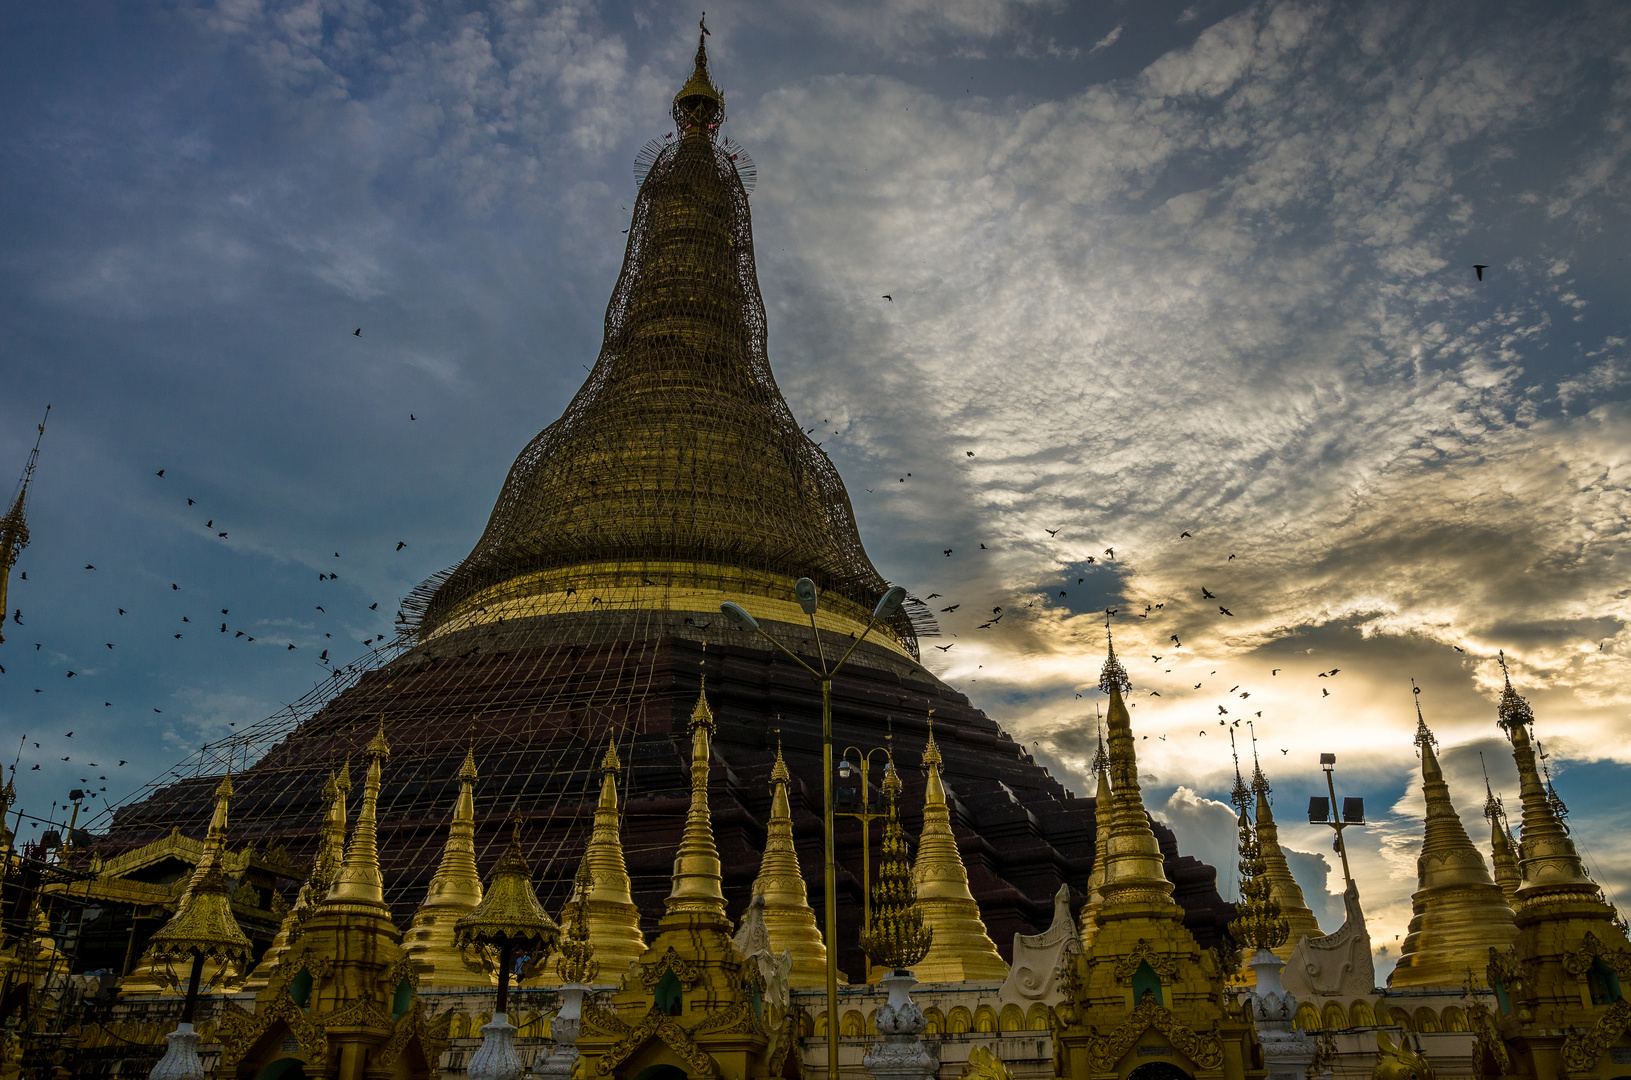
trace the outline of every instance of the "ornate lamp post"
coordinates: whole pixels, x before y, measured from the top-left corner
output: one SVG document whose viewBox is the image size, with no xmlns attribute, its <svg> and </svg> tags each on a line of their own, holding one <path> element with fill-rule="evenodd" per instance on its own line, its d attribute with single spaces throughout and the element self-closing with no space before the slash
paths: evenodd
<svg viewBox="0 0 1631 1080">
<path fill-rule="evenodd" d="M 938 1062 L 924 1049 L 920 1037 L 927 1024 L 920 1008 L 910 999 L 910 987 L 917 982 L 909 968 L 923 959 L 931 946 L 931 931 L 924 926 L 898 815 L 897 801 L 903 785 L 891 761 L 887 764 L 882 789 L 887 805 L 879 880 L 873 914 L 862 937 L 862 946 L 869 958 L 890 971 L 881 981 L 890 995 L 887 1003 L 876 1011 L 876 1027 L 886 1039 L 872 1048 L 863 1060 L 864 1067 L 879 1080 L 928 1080 L 938 1072 Z"/>
<path fill-rule="evenodd" d="M 721 611 L 741 628 L 755 631 L 820 681 L 822 694 L 823 742 L 824 907 L 824 934 L 827 956 L 828 1080 L 839 1080 L 838 1053 L 836 887 L 834 835 L 831 686 L 834 675 L 878 624 L 896 613 L 906 598 L 906 591 L 898 586 L 889 588 L 877 603 L 867 626 L 838 661 L 829 668 L 815 619 L 818 608 L 817 588 L 810 578 L 800 578 L 795 584 L 795 596 L 809 620 L 816 643 L 820 669 L 811 666 L 763 630 L 753 616 L 735 602 L 721 604 Z"/>
<path fill-rule="evenodd" d="M 225 981 L 229 971 L 243 972 L 251 957 L 251 943 L 232 915 L 227 884 L 218 865 L 212 865 L 193 887 L 191 896 L 175 915 L 151 937 L 148 952 L 153 968 L 161 969 L 172 988 L 180 986 L 184 978 L 187 987 L 181 1018 L 175 1030 L 167 1036 L 168 1049 L 149 1074 L 150 1080 L 201 1080 L 206 1075 L 197 1055 L 198 1036 L 193 1023 L 200 985 L 206 961 L 217 965 L 212 985 Z"/>
<path fill-rule="evenodd" d="M 471 1080 L 516 1080 L 524 1069 L 514 1044 L 515 1027 L 507 1021 L 507 997 L 516 955 L 547 955 L 559 941 L 559 928 L 539 903 L 520 844 L 520 818 L 515 819 L 512 844 L 496 864 L 481 904 L 455 923 L 455 946 L 468 951 L 494 950 L 498 957 L 498 988 L 496 1008 L 491 1021 L 482 1027 L 483 1042 L 468 1064 L 467 1073 Z"/>
<path fill-rule="evenodd" d="M 887 817 L 887 811 L 881 808 L 874 809 L 870 799 L 869 770 L 871 754 L 882 753 L 886 759 L 886 776 L 893 768 L 891 747 L 874 747 L 863 754 L 857 747 L 847 746 L 838 768 L 840 778 L 847 780 L 857 769 L 860 775 L 859 810 L 835 810 L 835 815 L 852 817 L 862 823 L 863 931 L 871 926 L 870 845 L 871 821 Z M 858 765 L 852 765 L 848 757 L 852 752 L 858 757 Z"/>
</svg>

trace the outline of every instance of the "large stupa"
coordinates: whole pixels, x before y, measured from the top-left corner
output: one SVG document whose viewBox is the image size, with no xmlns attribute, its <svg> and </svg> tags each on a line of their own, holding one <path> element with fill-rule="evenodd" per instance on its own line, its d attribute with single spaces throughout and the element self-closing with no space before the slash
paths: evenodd
<svg viewBox="0 0 1631 1080">
<path fill-rule="evenodd" d="M 376 814 L 386 900 L 405 927 L 441 862 L 448 822 L 465 784 L 473 783 L 475 859 L 490 867 L 520 814 L 540 897 L 553 913 L 564 903 L 596 818 L 603 759 L 619 762 L 623 843 L 634 902 L 655 926 L 686 819 L 692 774 L 686 721 L 704 686 L 716 720 L 708 794 L 730 915 L 745 909 L 764 848 L 780 745 L 796 855 L 817 906 L 821 895 L 821 718 L 819 685 L 793 661 L 719 615 L 721 601 L 737 601 L 794 654 L 834 656 L 860 636 L 886 582 L 864 552 L 847 492 L 831 460 L 803 433 L 777 388 L 767 357 L 767 320 L 756 277 L 743 154 L 719 133 L 725 106 L 699 43 L 694 70 L 673 101 L 674 132 L 647 147 L 622 271 L 606 311 L 604 345 L 591 374 L 563 414 L 522 451 L 470 556 L 424 584 L 405 602 L 404 651 L 325 703 L 254 764 L 235 776 L 229 843 L 311 859 L 348 767 L 358 775 L 382 721 L 391 748 Z M 835 745 L 879 746 L 892 730 L 906 835 L 919 837 L 929 775 L 919 766 L 931 731 L 940 756 L 932 776 L 990 941 L 1006 956 L 1015 935 L 1047 927 L 1062 883 L 1078 905 L 1086 896 L 1096 843 L 1094 803 L 1064 789 L 992 720 L 919 664 L 917 634 L 933 631 L 926 609 L 910 606 L 858 647 L 833 685 Z M 109 853 L 150 845 L 208 818 L 216 779 L 199 776 L 120 810 L 103 846 Z M 1180 854 L 1169 830 L 1151 823 L 1183 923 L 1202 947 L 1217 943 L 1230 916 L 1211 868 Z M 839 966 L 854 979 L 866 975 L 858 940 L 862 898 L 861 836 L 854 818 L 839 818 Z M 809 576 L 822 591 L 815 631 L 794 602 L 793 583 Z"/>
</svg>

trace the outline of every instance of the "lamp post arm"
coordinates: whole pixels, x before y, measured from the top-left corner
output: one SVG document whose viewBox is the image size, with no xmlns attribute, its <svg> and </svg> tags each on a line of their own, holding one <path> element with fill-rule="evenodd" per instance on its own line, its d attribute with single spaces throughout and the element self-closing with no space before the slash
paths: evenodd
<svg viewBox="0 0 1631 1080">
<path fill-rule="evenodd" d="M 760 627 L 755 626 L 754 629 L 764 638 L 789 658 L 802 667 L 816 678 L 821 679 L 825 677 L 822 672 L 818 671 L 784 646 Z"/>
<path fill-rule="evenodd" d="M 836 673 L 865 639 L 876 625 L 875 620 L 869 619 L 868 624 L 861 634 L 843 655 L 838 662 L 831 670 Z"/>
<path fill-rule="evenodd" d="M 828 671 L 823 644 L 820 636 L 820 632 L 816 625 L 814 614 L 812 612 L 808 617 L 814 639 L 817 647 L 819 660 L 823 671 Z"/>
</svg>

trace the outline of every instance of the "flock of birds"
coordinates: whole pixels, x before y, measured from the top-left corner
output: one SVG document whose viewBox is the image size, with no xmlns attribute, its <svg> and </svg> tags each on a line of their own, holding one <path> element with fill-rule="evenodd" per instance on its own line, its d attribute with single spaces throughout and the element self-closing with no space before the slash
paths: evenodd
<svg viewBox="0 0 1631 1080">
<path fill-rule="evenodd" d="M 160 618 L 171 623 L 168 627 L 159 624 L 157 633 L 177 642 L 206 635 L 219 637 L 231 634 L 230 640 L 246 644 L 257 642 L 257 632 L 264 638 L 269 632 L 258 627 L 272 626 L 281 620 L 262 618 L 234 623 L 230 607 L 219 607 L 219 615 L 225 617 L 217 625 L 214 615 L 194 621 L 192 617 L 198 611 L 172 609 L 171 613 Z M 332 628 L 323 631 L 324 642 L 332 640 L 340 625 L 341 612 L 335 605 L 348 603 L 342 592 L 341 599 L 329 598 L 323 603 L 313 605 L 315 613 L 324 617 Z M 330 657 L 331 644 L 321 648 L 316 662 L 334 677 L 355 669 L 355 664 L 342 665 Z M 229 530 L 219 527 L 216 517 L 210 515 L 201 528 L 215 540 L 229 540 Z M 135 608 L 110 604 L 116 613 L 112 618 L 117 625 L 140 618 Z M 384 632 L 358 640 L 364 646 L 375 650 L 388 638 Z M 342 579 L 337 569 L 318 571 L 317 581 L 324 585 Z M 16 626 L 27 627 L 24 610 L 19 605 L 10 614 L 10 621 Z M 129 629 L 142 634 L 154 633 L 152 622 L 133 621 Z M 19 745 L 18 763 L 31 742 L 36 750 L 41 744 L 25 735 Z M 170 581 L 166 592 L 187 595 L 180 581 Z M 282 643 L 284 653 L 298 651 L 302 646 L 286 639 Z M 345 614 L 345 621 L 370 618 L 363 610 Z M 82 678 L 74 665 L 64 670 L 65 679 Z M 99 643 L 107 650 L 114 650 L 120 645 L 118 641 L 109 640 Z M 77 651 L 82 658 L 86 652 L 69 647 L 58 654 L 71 657 Z M 97 565 L 87 561 L 82 570 L 87 573 L 98 573 Z M 366 612 L 378 613 L 379 601 L 366 605 Z M 168 469 L 158 469 L 154 475 L 158 480 L 165 480 Z M 394 552 L 401 552 L 409 546 L 407 542 L 398 540 Z M 28 582 L 28 574 L 26 568 L 18 574 L 18 582 Z M 83 763 L 87 769 L 106 768 L 88 760 Z M 42 652 L 46 642 L 32 642 L 35 652 Z M 197 499 L 186 497 L 187 508 L 198 507 Z M 103 700 L 101 708 L 116 708 L 112 700 Z M 34 694 L 46 694 L 44 685 L 33 687 Z M 73 754 L 61 756 L 60 761 L 72 763 Z M 149 706 L 153 714 L 163 714 L 161 707 Z M 42 765 L 35 763 L 27 771 L 39 771 Z M 5 666 L 0 664 L 0 676 L 9 674 Z M 79 778 L 81 783 L 90 783 L 89 775 Z M 69 730 L 62 738 L 71 739 L 75 733 Z M 116 768 L 127 764 L 128 758 L 117 762 Z M 332 558 L 341 559 L 341 553 L 336 551 Z M 105 781 L 107 776 L 99 774 L 96 779 Z M 328 607 L 336 607 L 332 616 Z M 90 792 L 88 796 L 94 798 L 97 792 Z M 236 721 L 228 725 L 236 728 Z"/>
</svg>

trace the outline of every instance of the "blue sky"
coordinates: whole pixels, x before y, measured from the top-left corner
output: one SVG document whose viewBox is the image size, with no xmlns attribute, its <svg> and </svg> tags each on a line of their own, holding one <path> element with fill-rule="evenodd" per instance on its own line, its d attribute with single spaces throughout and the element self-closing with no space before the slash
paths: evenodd
<svg viewBox="0 0 1631 1080">
<path fill-rule="evenodd" d="M 1288 819 L 1318 783 L 1322 749 L 1380 820 L 1354 854 L 1378 945 L 1404 930 L 1419 830 L 1409 677 L 1418 680 L 1463 817 L 1482 835 L 1479 749 L 1511 801 L 1514 777 L 1492 721 L 1503 648 L 1603 882 L 1631 900 L 1631 842 L 1612 826 L 1631 760 L 1627 527 L 1631 397 L 1626 257 L 1631 15 L 1615 4 L 886 2 L 709 4 L 710 50 L 737 138 L 759 163 L 754 222 L 773 364 L 791 406 L 843 472 L 873 558 L 886 576 L 959 605 L 929 661 L 1079 788 L 1109 602 L 1134 681 L 1147 797 L 1192 848 L 1231 875 L 1221 716 L 1255 718 Z M 594 360 L 634 191 L 633 154 L 668 129 L 667 102 L 688 69 L 698 12 L 663 4 L 178 2 L 9 6 L 0 17 L 0 186 L 0 459 L 20 470 L 46 402 L 53 407 L 29 512 L 34 540 L 13 574 L 0 713 L 23 747 L 18 790 L 37 813 L 87 776 L 114 801 L 211 739 L 275 713 L 325 676 L 317 657 L 366 658 L 408 589 L 469 551 L 514 454 L 558 414 Z M 1295 825 L 1282 831 L 1314 888 L 1327 841 Z M 997 629 L 975 629 L 995 605 L 1010 613 Z"/>
</svg>

